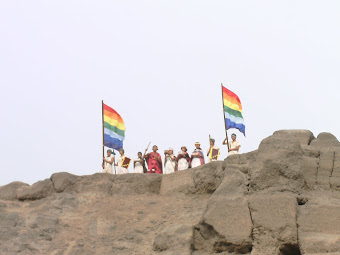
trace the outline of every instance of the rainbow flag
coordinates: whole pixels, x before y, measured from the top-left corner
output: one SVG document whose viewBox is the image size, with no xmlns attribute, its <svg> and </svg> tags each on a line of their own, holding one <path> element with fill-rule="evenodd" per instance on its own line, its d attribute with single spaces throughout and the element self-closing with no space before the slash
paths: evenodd
<svg viewBox="0 0 340 255">
<path fill-rule="evenodd" d="M 125 125 L 123 120 L 121 117 L 115 110 L 108 106 L 103 103 L 103 121 L 104 127 L 103 125 L 104 133 L 104 146 L 114 149 L 118 150 L 122 148 L 123 146 L 123 141 L 125 137 Z"/>
<path fill-rule="evenodd" d="M 225 116 L 226 125 L 226 129 L 234 128 L 239 130 L 239 131 L 245 135 L 245 127 L 243 118 L 242 113 L 242 105 L 240 100 L 238 96 L 234 93 L 223 86 L 222 85 L 223 100 Z"/>
</svg>

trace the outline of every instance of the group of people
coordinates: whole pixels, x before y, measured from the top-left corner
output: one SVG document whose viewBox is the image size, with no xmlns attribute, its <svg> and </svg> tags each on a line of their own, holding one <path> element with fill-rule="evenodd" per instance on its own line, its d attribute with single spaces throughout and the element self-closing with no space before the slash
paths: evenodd
<svg viewBox="0 0 340 255">
<path fill-rule="evenodd" d="M 162 156 L 159 154 L 157 145 L 154 145 L 151 153 L 145 153 L 144 155 L 140 152 L 138 152 L 138 158 L 133 161 L 134 167 L 134 173 L 146 173 L 167 174 L 192 168 L 205 164 L 204 153 L 199 142 L 196 142 L 194 150 L 190 157 L 186 146 L 182 146 L 180 151 L 176 157 L 173 148 L 164 151 L 164 171 L 163 168 Z M 115 161 L 114 153 L 110 150 L 107 150 L 107 156 L 103 158 L 103 173 L 108 173 L 113 174 L 113 166 L 117 166 L 117 174 L 124 174 L 128 173 L 128 166 L 122 164 L 125 158 L 124 149 L 119 149 L 120 157 Z M 227 138 L 223 141 L 223 145 L 228 145 L 228 155 L 239 154 L 240 143 L 236 139 L 236 134 L 231 134 L 232 141 L 228 143 Z M 210 162 L 218 160 L 219 152 L 219 148 L 215 144 L 215 140 L 210 137 L 210 147 L 207 153 Z"/>
</svg>

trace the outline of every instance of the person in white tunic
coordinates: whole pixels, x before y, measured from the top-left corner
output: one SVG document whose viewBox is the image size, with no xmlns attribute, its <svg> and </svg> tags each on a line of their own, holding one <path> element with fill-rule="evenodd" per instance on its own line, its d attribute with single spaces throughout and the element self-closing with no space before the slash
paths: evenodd
<svg viewBox="0 0 340 255">
<path fill-rule="evenodd" d="M 106 173 L 113 174 L 113 169 L 114 155 L 113 157 L 112 152 L 111 150 L 107 150 L 107 156 L 103 158 L 103 163 L 102 168 L 103 166 L 103 171 L 101 172 Z"/>
<path fill-rule="evenodd" d="M 117 174 L 124 174 L 128 173 L 128 169 L 125 168 L 121 166 L 124 158 L 125 158 L 124 151 L 125 150 L 121 148 L 119 151 L 120 155 L 120 157 L 118 158 L 116 166 L 118 166 L 118 169 Z"/>
<path fill-rule="evenodd" d="M 135 161 L 134 159 L 134 173 L 143 173 L 145 172 L 144 168 L 145 170 L 145 163 L 141 152 L 138 152 L 138 157 Z"/>
<path fill-rule="evenodd" d="M 180 151 L 177 157 L 178 167 L 178 171 L 180 171 L 188 169 L 190 165 L 190 157 L 188 153 L 187 154 L 187 150 L 186 146 L 182 146 Z"/>
<path fill-rule="evenodd" d="M 165 153 L 165 162 L 164 166 L 165 168 L 163 174 L 169 174 L 174 172 L 176 167 L 176 157 L 173 153 L 173 149 L 171 148 L 168 149 L 170 150 L 165 150 L 164 155 Z"/>
<path fill-rule="evenodd" d="M 204 164 L 204 153 L 202 149 L 200 147 L 200 143 L 196 141 L 195 146 L 196 147 L 191 156 L 191 167 L 193 168 Z"/>
<path fill-rule="evenodd" d="M 239 149 L 241 146 L 241 144 L 237 141 L 236 140 L 236 134 L 232 134 L 231 136 L 232 140 L 232 142 L 229 142 L 228 155 L 228 156 L 231 155 L 239 154 Z M 227 137 L 222 144 L 227 145 L 227 141 L 226 143 Z"/>
</svg>

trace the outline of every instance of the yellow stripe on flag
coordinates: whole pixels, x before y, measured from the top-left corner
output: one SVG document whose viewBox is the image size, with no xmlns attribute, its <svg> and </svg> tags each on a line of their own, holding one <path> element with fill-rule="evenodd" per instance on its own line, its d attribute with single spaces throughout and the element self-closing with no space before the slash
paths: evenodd
<svg viewBox="0 0 340 255">
<path fill-rule="evenodd" d="M 112 126 L 114 126 L 121 130 L 124 130 L 122 131 L 126 130 L 125 125 L 124 123 L 117 122 L 119 121 L 108 117 L 104 115 L 104 122 L 105 122 L 111 125 Z"/>
</svg>

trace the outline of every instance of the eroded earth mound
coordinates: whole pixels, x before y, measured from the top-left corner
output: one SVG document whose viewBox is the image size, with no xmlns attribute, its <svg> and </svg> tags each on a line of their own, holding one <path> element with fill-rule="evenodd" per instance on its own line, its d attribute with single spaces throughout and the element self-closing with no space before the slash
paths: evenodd
<svg viewBox="0 0 340 255">
<path fill-rule="evenodd" d="M 246 154 L 232 155 L 223 161 L 213 162 L 197 168 L 168 175 L 127 174 L 123 175 L 96 174 L 88 176 L 76 176 L 65 172 L 53 174 L 50 178 L 30 185 L 16 181 L 0 188 L 0 254 L 148 254 L 198 255 L 203 254 L 300 255 L 340 255 L 340 144 L 334 136 L 328 133 L 320 133 L 316 139 L 311 132 L 306 130 L 282 130 L 275 133 L 261 142 L 258 150 Z"/>
</svg>

